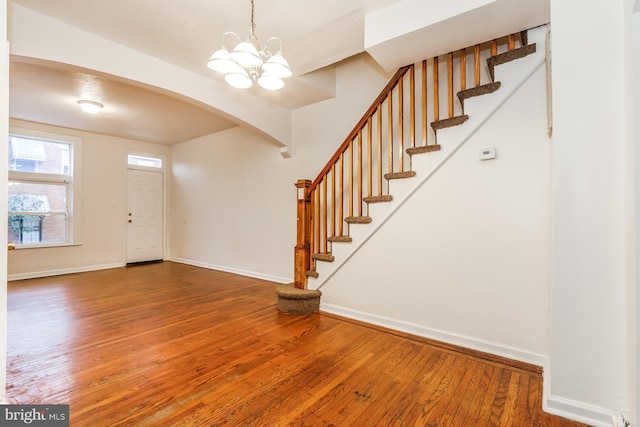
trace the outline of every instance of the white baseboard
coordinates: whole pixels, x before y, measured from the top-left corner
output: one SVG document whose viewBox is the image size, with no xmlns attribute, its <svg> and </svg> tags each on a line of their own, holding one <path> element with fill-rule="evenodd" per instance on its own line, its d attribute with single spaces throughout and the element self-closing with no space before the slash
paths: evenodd
<svg viewBox="0 0 640 427">
<path fill-rule="evenodd" d="M 230 267 L 218 265 L 191 260 L 171 257 L 169 261 L 215 270 L 231 273 L 278 283 L 285 284 L 293 282 L 293 278 L 282 277 L 251 271 Z"/>
<path fill-rule="evenodd" d="M 615 412 L 581 402 L 557 396 L 549 395 L 544 401 L 544 410 L 551 414 L 560 416 L 590 425 L 596 427 L 623 427 L 621 416 Z"/>
<path fill-rule="evenodd" d="M 544 367 L 548 364 L 548 360 L 547 356 L 525 350 L 490 342 L 467 336 L 447 332 L 400 320 L 363 312 L 345 307 L 332 304 L 325 304 L 321 303 L 320 309 L 323 311 L 358 320 L 391 329 L 475 350 L 539 366 Z"/>
<path fill-rule="evenodd" d="M 92 271 L 102 270 L 123 267 L 127 264 L 124 263 L 113 263 L 107 264 L 75 267 L 51 270 L 47 270 L 25 273 L 8 275 L 7 280 L 11 281 L 35 278 L 54 276 L 69 274 Z"/>
</svg>

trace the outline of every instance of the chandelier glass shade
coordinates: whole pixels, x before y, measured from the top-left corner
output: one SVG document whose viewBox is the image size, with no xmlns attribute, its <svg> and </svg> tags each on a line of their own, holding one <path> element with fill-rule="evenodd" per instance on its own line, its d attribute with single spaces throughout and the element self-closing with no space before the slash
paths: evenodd
<svg viewBox="0 0 640 427">
<path fill-rule="evenodd" d="M 209 68 L 225 75 L 225 81 L 233 87 L 244 89 L 252 87 L 255 80 L 262 87 L 269 90 L 276 90 L 284 87 L 284 79 L 292 75 L 289 65 L 282 52 L 282 41 L 277 37 L 271 37 L 261 49 L 255 34 L 254 11 L 254 1 L 251 0 L 251 24 L 248 37 L 244 42 L 235 32 L 226 32 L 222 34 L 220 46 L 211 56 L 207 64 Z M 233 37 L 238 41 L 231 51 L 225 46 L 225 37 Z M 277 44 L 277 49 L 274 53 L 268 49 L 269 45 Z"/>
</svg>

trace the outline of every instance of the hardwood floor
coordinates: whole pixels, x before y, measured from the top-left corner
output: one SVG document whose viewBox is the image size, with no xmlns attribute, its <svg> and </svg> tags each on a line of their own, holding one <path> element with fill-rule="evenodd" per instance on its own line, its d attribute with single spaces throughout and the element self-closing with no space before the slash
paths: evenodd
<svg viewBox="0 0 640 427">
<path fill-rule="evenodd" d="M 323 314 L 289 315 L 277 311 L 274 283 L 169 262 L 9 283 L 8 398 L 11 403 L 70 403 L 71 426 L 474 426 L 583 426 L 542 412 L 540 374 L 495 363 L 403 336 Z"/>
</svg>

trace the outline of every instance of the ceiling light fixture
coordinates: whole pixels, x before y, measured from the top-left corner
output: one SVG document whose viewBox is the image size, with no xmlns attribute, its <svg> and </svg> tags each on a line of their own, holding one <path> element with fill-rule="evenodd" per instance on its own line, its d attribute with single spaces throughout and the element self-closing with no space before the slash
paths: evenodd
<svg viewBox="0 0 640 427">
<path fill-rule="evenodd" d="M 79 104 L 83 111 L 84 111 L 91 114 L 96 114 L 101 111 L 102 108 L 104 107 L 103 104 L 94 101 L 88 100 L 78 100 L 77 103 Z"/>
<path fill-rule="evenodd" d="M 225 75 L 225 81 L 233 87 L 244 89 L 252 87 L 254 80 L 262 87 L 269 90 L 278 90 L 285 86 L 283 79 L 292 75 L 289 65 L 282 53 L 282 40 L 277 37 L 270 37 L 262 50 L 255 35 L 254 10 L 254 0 L 251 0 L 251 24 L 248 37 L 244 42 L 235 32 L 226 32 L 222 34 L 220 46 L 212 55 L 209 60 L 208 67 Z M 224 46 L 224 38 L 228 35 L 234 36 L 239 42 L 231 52 Z M 266 49 L 271 41 L 280 43 L 275 54 Z"/>
</svg>

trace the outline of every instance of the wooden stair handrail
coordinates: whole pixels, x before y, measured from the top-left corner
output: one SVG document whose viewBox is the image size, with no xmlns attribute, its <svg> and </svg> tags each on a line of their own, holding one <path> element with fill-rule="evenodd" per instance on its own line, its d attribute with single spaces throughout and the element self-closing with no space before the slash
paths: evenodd
<svg viewBox="0 0 640 427">
<path fill-rule="evenodd" d="M 332 167 L 338 160 L 343 152 L 347 150 L 348 146 L 357 135 L 360 130 L 366 125 L 369 117 L 376 111 L 379 104 L 386 100 L 387 96 L 395 87 L 399 80 L 403 78 L 406 72 L 413 66 L 409 65 L 400 68 L 394 75 L 353 129 L 319 174 L 312 183 L 308 190 L 309 192 L 314 191 L 317 186 L 326 174 L 330 171 Z"/>
</svg>

